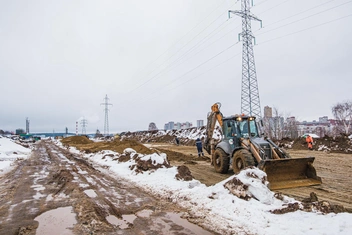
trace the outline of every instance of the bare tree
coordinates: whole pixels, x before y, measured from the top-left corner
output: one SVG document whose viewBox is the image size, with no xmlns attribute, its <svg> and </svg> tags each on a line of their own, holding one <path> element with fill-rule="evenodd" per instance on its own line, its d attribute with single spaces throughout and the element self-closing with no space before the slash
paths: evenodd
<svg viewBox="0 0 352 235">
<path fill-rule="evenodd" d="M 344 101 L 346 102 L 338 103 L 332 107 L 332 113 L 337 121 L 338 123 L 338 130 L 341 130 L 343 134 L 348 134 L 350 133 L 352 117 L 352 101 Z"/>
</svg>

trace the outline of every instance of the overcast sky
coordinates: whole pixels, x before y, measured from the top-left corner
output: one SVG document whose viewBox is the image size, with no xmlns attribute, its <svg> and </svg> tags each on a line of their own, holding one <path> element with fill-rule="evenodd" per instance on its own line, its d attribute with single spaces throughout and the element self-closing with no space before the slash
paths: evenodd
<svg viewBox="0 0 352 235">
<path fill-rule="evenodd" d="M 233 0 L 91 0 L 31 0 L 0 0 L 0 129 L 13 131 L 17 128 L 25 128 L 25 118 L 30 118 L 30 132 L 64 132 L 66 126 L 70 132 L 75 132 L 75 123 L 84 117 L 88 121 L 87 132 L 104 131 L 104 96 L 108 95 L 110 104 L 109 121 L 110 133 L 125 131 L 146 130 L 150 122 L 155 122 L 158 128 L 163 128 L 166 122 L 192 122 L 194 126 L 199 118 L 205 120 L 212 104 L 216 102 L 222 102 L 221 112 L 226 116 L 241 112 L 241 59 L 242 43 L 238 41 L 238 35 L 241 31 L 241 19 L 234 15 L 228 18 L 228 10 L 240 10 L 240 2 Z M 283 116 L 294 116 L 300 121 L 312 121 L 326 115 L 332 119 L 331 108 L 336 103 L 352 99 L 351 65 L 352 43 L 352 0 L 255 0 L 251 12 L 263 21 L 263 29 L 258 22 L 252 21 L 252 29 L 257 44 L 254 48 L 261 107 L 267 106 L 276 107 Z"/>
</svg>

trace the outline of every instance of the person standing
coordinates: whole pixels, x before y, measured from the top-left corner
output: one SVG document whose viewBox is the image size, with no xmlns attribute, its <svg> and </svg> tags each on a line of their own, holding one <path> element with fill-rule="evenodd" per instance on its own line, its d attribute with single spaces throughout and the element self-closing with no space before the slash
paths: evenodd
<svg viewBox="0 0 352 235">
<path fill-rule="evenodd" d="M 179 140 L 176 136 L 175 139 L 175 141 L 178 147 L 179 143 Z"/>
<path fill-rule="evenodd" d="M 202 142 L 199 137 L 198 139 L 197 137 L 196 144 L 195 142 L 197 149 L 198 153 L 198 157 L 203 156 L 204 156 L 204 154 L 202 148 Z"/>
<path fill-rule="evenodd" d="M 307 135 L 306 139 L 307 145 L 308 143 L 308 148 L 309 150 L 313 150 L 313 138 L 309 135 Z"/>
</svg>

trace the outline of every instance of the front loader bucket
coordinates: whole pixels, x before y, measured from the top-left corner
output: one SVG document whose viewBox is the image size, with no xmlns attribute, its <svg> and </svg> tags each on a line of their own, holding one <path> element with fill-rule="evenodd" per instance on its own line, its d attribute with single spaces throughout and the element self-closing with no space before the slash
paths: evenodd
<svg viewBox="0 0 352 235">
<path fill-rule="evenodd" d="M 257 167 L 266 172 L 269 183 L 270 189 L 272 190 L 305 186 L 317 185 L 322 183 L 321 178 L 316 175 L 316 171 L 312 164 L 315 159 L 314 157 L 308 157 L 304 158 L 277 159 L 263 160 Z"/>
</svg>

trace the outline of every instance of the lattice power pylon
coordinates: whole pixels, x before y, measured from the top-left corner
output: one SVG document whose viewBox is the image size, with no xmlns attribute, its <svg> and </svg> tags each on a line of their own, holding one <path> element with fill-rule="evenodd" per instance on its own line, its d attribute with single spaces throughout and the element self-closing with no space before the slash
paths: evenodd
<svg viewBox="0 0 352 235">
<path fill-rule="evenodd" d="M 241 17 L 242 19 L 242 33 L 238 34 L 242 37 L 243 44 L 242 59 L 242 79 L 241 102 L 241 112 L 245 114 L 256 116 L 259 120 L 261 117 L 261 112 L 258 86 L 256 72 L 254 56 L 253 49 L 253 43 L 254 37 L 251 30 L 251 20 L 262 21 L 250 13 L 250 5 L 249 0 L 241 0 L 241 11 L 235 11 L 229 10 L 229 17 L 231 12 L 232 13 Z"/>
<path fill-rule="evenodd" d="M 109 103 L 109 99 L 106 94 L 104 101 L 106 102 L 100 104 L 105 106 L 104 111 L 105 111 L 105 115 L 104 130 L 104 136 L 108 136 L 109 134 L 109 123 L 108 119 L 109 105 L 113 105 Z"/>
<path fill-rule="evenodd" d="M 83 118 L 80 122 L 82 129 L 82 135 L 86 135 L 86 128 L 88 123 L 87 119 Z"/>
</svg>

